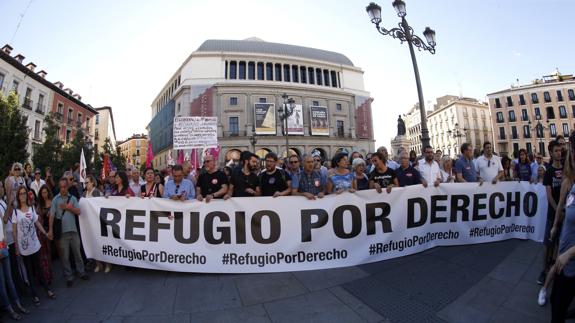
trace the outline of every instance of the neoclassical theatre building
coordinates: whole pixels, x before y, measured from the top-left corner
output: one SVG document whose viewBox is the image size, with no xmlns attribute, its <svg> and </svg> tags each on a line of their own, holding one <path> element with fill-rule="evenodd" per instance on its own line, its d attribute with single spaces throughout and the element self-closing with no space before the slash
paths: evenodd
<svg viewBox="0 0 575 323">
<path fill-rule="evenodd" d="M 306 47 L 266 42 L 256 38 L 243 40 L 207 40 L 183 62 L 152 102 L 152 120 L 147 126 L 154 154 L 154 167 L 161 168 L 166 167 L 170 154 L 175 159 L 177 154 L 172 148 L 173 130 L 173 120 L 175 116 L 216 116 L 218 121 L 218 143 L 220 147 L 219 163 L 239 158 L 241 150 L 251 150 L 262 157 L 268 152 L 274 152 L 281 156 L 286 155 L 280 108 L 284 107 L 285 95 L 295 101 L 293 113 L 288 119 L 288 126 L 290 154 L 302 155 L 315 149 L 321 152 L 324 159 L 329 158 L 339 151 L 358 151 L 364 154 L 374 150 L 374 143 L 371 106 L 373 99 L 364 88 L 363 71 L 343 54 Z"/>
</svg>

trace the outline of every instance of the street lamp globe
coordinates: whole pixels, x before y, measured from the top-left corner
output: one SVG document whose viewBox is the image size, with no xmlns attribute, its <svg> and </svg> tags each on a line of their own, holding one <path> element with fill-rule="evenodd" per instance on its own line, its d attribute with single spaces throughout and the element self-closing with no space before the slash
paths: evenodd
<svg viewBox="0 0 575 323">
<path fill-rule="evenodd" d="M 406 16 L 406 6 L 404 1 L 400 0 L 395 0 L 392 4 L 396 11 L 398 16 L 402 18 Z"/>
<path fill-rule="evenodd" d="M 379 24 L 381 21 L 381 7 L 372 1 L 366 8 L 366 10 L 370 17 L 371 22 L 375 24 Z"/>
<path fill-rule="evenodd" d="M 426 28 L 423 33 L 428 43 L 431 47 L 435 47 L 436 43 L 435 35 L 435 31 L 429 27 L 426 27 Z"/>
</svg>

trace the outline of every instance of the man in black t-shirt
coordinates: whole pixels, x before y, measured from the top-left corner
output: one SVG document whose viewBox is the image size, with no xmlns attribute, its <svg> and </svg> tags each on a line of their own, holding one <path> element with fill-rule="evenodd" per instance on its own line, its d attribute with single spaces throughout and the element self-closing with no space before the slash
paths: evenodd
<svg viewBox="0 0 575 323">
<path fill-rule="evenodd" d="M 395 171 L 388 167 L 384 160 L 383 154 L 377 152 L 372 155 L 372 163 L 374 166 L 374 170 L 370 173 L 369 180 L 370 189 L 376 189 L 378 193 L 382 193 L 382 188 L 386 188 L 387 193 L 390 193 L 393 186 L 398 187 L 399 185 L 396 175 Z"/>
<path fill-rule="evenodd" d="M 216 168 L 214 157 L 210 155 L 204 156 L 204 165 L 205 171 L 200 174 L 197 181 L 196 192 L 198 201 L 203 201 L 204 197 L 207 204 L 212 198 L 219 199 L 224 197 L 228 189 L 228 180 L 226 175 L 221 171 Z"/>
<path fill-rule="evenodd" d="M 243 164 L 242 168 L 236 167 L 232 172 L 228 192 L 224 195 L 224 199 L 228 199 L 231 197 L 248 197 L 261 195 L 261 192 L 259 183 L 259 179 L 255 172 L 258 170 L 258 156 L 250 152 L 244 154 L 245 152 L 241 154 L 244 155 Z"/>
<path fill-rule="evenodd" d="M 278 159 L 276 153 L 270 152 L 265 157 L 265 165 L 266 169 L 260 173 L 259 177 L 262 196 L 272 196 L 274 197 L 290 195 L 291 191 L 291 179 L 285 171 L 276 167 L 277 159 Z"/>
</svg>

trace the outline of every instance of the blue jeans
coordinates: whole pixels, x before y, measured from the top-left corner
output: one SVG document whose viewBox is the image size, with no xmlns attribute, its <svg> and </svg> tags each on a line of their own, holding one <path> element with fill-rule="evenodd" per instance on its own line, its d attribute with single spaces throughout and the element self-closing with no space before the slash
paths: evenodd
<svg viewBox="0 0 575 323">
<path fill-rule="evenodd" d="M 10 261 L 10 257 L 3 257 L 0 261 L 0 306 L 4 309 L 8 309 L 11 304 L 19 304 L 19 297 L 16 291 L 14 283 L 12 279 Z"/>
</svg>

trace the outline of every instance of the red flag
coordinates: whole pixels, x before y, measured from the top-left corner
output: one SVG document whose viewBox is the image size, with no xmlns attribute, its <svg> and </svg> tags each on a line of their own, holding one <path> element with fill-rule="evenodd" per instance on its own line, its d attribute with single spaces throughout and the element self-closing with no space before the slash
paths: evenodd
<svg viewBox="0 0 575 323">
<path fill-rule="evenodd" d="M 151 141 L 149 141 L 148 146 L 146 158 L 146 168 L 148 168 L 152 167 L 152 162 L 154 157 L 153 154 L 152 148 Z"/>
<path fill-rule="evenodd" d="M 177 164 L 182 165 L 183 165 L 184 161 L 184 154 L 183 150 L 178 150 L 177 159 Z"/>
<path fill-rule="evenodd" d="M 102 175 L 101 173 L 102 179 L 106 179 L 108 176 L 111 169 L 111 166 L 109 158 L 109 154 L 105 153 L 104 155 L 102 167 Z"/>
<path fill-rule="evenodd" d="M 190 159 L 191 168 L 195 171 L 198 167 L 198 162 L 197 149 L 192 149 Z"/>
</svg>

